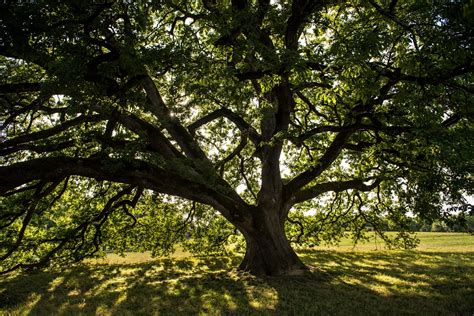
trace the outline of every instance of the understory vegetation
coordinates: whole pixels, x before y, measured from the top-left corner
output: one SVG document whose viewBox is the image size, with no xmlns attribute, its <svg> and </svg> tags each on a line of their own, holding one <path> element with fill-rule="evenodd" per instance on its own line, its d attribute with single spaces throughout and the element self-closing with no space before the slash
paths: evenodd
<svg viewBox="0 0 474 316">
<path fill-rule="evenodd" d="M 416 251 L 381 250 L 380 245 L 373 239 L 354 248 L 349 239 L 342 241 L 339 247 L 322 247 L 299 251 L 299 255 L 310 268 L 310 274 L 300 277 L 274 277 L 256 278 L 248 274 L 238 273 L 231 269 L 240 260 L 239 256 L 219 257 L 192 257 L 180 252 L 169 258 L 151 259 L 148 254 L 129 254 L 126 258 L 112 255 L 103 261 L 90 262 L 59 272 L 44 272 L 9 275 L 0 280 L 0 315 L 48 315 L 95 314 L 99 315 L 182 314 L 271 314 L 275 313 L 299 315 L 314 314 L 369 315 L 373 314 L 454 315 L 473 315 L 474 308 L 474 236 L 460 233 L 419 233 L 420 243 Z"/>
</svg>

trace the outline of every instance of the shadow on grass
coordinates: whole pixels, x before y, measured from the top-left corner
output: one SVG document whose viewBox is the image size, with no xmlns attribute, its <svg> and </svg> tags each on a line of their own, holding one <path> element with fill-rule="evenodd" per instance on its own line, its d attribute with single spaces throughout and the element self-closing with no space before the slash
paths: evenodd
<svg viewBox="0 0 474 316">
<path fill-rule="evenodd" d="M 230 272 L 231 268 L 237 265 L 238 258 L 220 258 L 214 257 L 195 259 L 173 260 L 166 259 L 138 264 L 88 265 L 76 267 L 61 273 L 45 272 L 12 276 L 0 281 L 0 312 L 6 312 L 35 315 L 58 314 L 134 314 L 270 314 L 275 313 L 300 315 L 305 314 L 451 314 L 472 315 L 474 311 L 474 253 L 368 252 L 306 251 L 300 253 L 301 258 L 312 267 L 310 274 L 303 277 L 270 278 L 260 279 Z"/>
<path fill-rule="evenodd" d="M 430 253 L 402 251 L 345 252 L 331 251 L 300 251 L 300 257 L 308 264 L 314 267 L 313 274 L 325 275 L 326 282 L 310 282 L 303 279 L 299 283 L 278 279 L 272 280 L 272 286 L 278 289 L 280 299 L 277 308 L 292 313 L 304 313 L 354 315 L 380 314 L 447 315 L 474 315 L 474 252 L 466 253 Z M 293 302 L 298 302 L 297 307 Z"/>
</svg>

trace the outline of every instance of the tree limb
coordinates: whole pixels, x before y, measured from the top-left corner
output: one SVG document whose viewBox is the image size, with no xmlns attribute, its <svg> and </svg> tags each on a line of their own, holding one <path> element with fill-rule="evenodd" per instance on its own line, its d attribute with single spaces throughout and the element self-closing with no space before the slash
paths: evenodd
<svg viewBox="0 0 474 316">
<path fill-rule="evenodd" d="M 238 156 L 240 153 L 245 147 L 247 143 L 247 134 L 243 133 L 242 132 L 241 140 L 238 146 L 226 157 L 216 163 L 216 168 L 224 168 L 224 166 L 227 162 L 231 161 L 234 157 Z M 222 173 L 221 171 L 221 175 L 222 177 Z"/>
<path fill-rule="evenodd" d="M 326 192 L 332 191 L 337 193 L 343 191 L 347 190 L 352 189 L 360 191 L 371 191 L 379 185 L 382 180 L 378 178 L 369 185 L 365 184 L 363 180 L 356 179 L 354 180 L 344 181 L 328 182 L 317 184 L 307 189 L 295 193 L 294 198 L 294 204 L 299 203 L 316 197 Z"/>
<path fill-rule="evenodd" d="M 424 85 L 428 84 L 435 85 L 443 83 L 458 76 L 459 76 L 471 73 L 474 71 L 474 65 L 470 63 L 466 63 L 445 71 L 444 73 L 439 73 L 434 75 L 426 76 L 418 76 L 401 73 L 401 69 L 397 68 L 393 68 L 381 67 L 381 65 L 374 63 L 370 63 L 369 66 L 377 72 L 382 75 L 392 80 L 397 81 L 404 81 L 415 82 L 419 84 Z"/>
<path fill-rule="evenodd" d="M 53 136 L 58 134 L 68 129 L 79 125 L 85 122 L 96 122 L 101 120 L 101 116 L 97 115 L 88 116 L 82 115 L 78 117 L 60 124 L 52 128 L 28 134 L 18 136 L 0 143 L 0 149 L 4 149 L 20 144 L 35 141 Z"/>
<path fill-rule="evenodd" d="M 144 88 L 146 92 L 151 105 L 150 110 L 159 120 L 189 158 L 198 159 L 210 163 L 207 157 L 185 128 L 180 124 L 177 118 L 171 116 L 171 113 L 163 100 L 151 77 L 147 76 L 143 81 Z"/>
<path fill-rule="evenodd" d="M 221 117 L 224 117 L 228 119 L 232 122 L 239 128 L 242 133 L 248 133 L 250 140 L 256 145 L 261 142 L 261 137 L 256 130 L 241 117 L 237 114 L 228 109 L 224 107 L 207 114 L 201 118 L 194 122 L 188 126 L 188 130 L 190 131 L 191 135 L 195 134 L 196 129 L 208 123 Z"/>
<path fill-rule="evenodd" d="M 116 159 L 104 157 L 93 158 L 48 157 L 46 158 L 39 158 L 0 167 L 0 195 L 6 195 L 11 190 L 35 180 L 54 181 L 71 175 L 75 175 L 102 180 L 128 184 L 162 193 L 181 197 L 212 206 L 218 210 L 227 218 L 236 221 L 236 217 L 240 220 L 246 220 L 248 206 L 232 188 L 221 178 L 210 179 L 208 175 L 204 177 L 191 168 L 184 166 L 179 166 L 176 161 L 164 162 L 164 166 L 153 165 L 137 159 Z"/>
<path fill-rule="evenodd" d="M 302 26 L 306 21 L 307 18 L 319 7 L 319 8 L 323 6 L 325 1 L 307 0 L 292 0 L 291 13 L 286 25 L 285 36 L 285 45 L 287 49 L 291 50 L 295 50 L 298 45 L 298 40 L 302 30 Z"/>
<path fill-rule="evenodd" d="M 296 192 L 301 188 L 310 182 L 324 171 L 331 166 L 332 162 L 337 158 L 349 139 L 352 134 L 353 134 L 354 130 L 346 130 L 338 133 L 330 145 L 325 152 L 316 165 L 303 172 L 294 178 L 288 183 L 285 186 L 285 190 L 286 194 L 290 195 Z"/>
</svg>

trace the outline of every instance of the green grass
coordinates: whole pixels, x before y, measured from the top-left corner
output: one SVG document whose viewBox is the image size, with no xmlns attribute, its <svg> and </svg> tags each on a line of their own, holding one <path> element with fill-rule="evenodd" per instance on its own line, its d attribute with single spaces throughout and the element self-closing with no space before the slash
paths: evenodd
<svg viewBox="0 0 474 316">
<path fill-rule="evenodd" d="M 311 268 L 311 273 L 303 277 L 258 279 L 231 271 L 240 258 L 225 258 L 219 257 L 193 258 L 181 253 L 178 258 L 153 260 L 145 254 L 131 254 L 125 258 L 110 256 L 106 264 L 98 262 L 71 268 L 60 273 L 48 272 L 10 275 L 0 280 L 0 315 L 6 315 L 163 315 L 188 314 L 218 315 L 225 314 L 255 314 L 324 315 L 328 314 L 347 315 L 474 315 L 474 236 L 445 233 L 423 233 L 421 237 L 420 251 L 401 251 L 375 250 L 375 245 L 372 241 L 353 250 L 349 242 L 336 249 L 313 249 L 300 252 L 300 256 Z"/>
<path fill-rule="evenodd" d="M 415 235 L 420 239 L 420 243 L 415 250 L 427 252 L 436 251 L 446 252 L 444 251 L 455 252 L 470 252 L 474 251 L 474 236 L 462 233 L 438 232 L 419 232 Z M 370 240 L 366 242 L 354 245 L 352 240 L 348 238 L 343 238 L 337 246 L 322 246 L 315 248 L 320 250 L 355 251 L 382 250 L 386 248 L 381 239 L 369 234 Z M 387 232 L 388 237 L 392 237 L 397 233 L 393 232 Z"/>
</svg>

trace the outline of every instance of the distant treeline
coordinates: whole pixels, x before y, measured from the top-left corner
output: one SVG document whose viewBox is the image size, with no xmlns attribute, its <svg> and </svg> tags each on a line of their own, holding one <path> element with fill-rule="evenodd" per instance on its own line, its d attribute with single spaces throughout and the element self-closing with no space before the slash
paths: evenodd
<svg viewBox="0 0 474 316">
<path fill-rule="evenodd" d="M 409 230 L 413 231 L 428 232 L 467 232 L 474 233 L 474 214 L 469 216 L 459 217 L 454 219 L 444 220 L 422 220 L 413 218 L 407 225 Z M 385 223 L 385 231 L 399 231 L 401 226 L 392 225 L 388 219 Z"/>
</svg>

